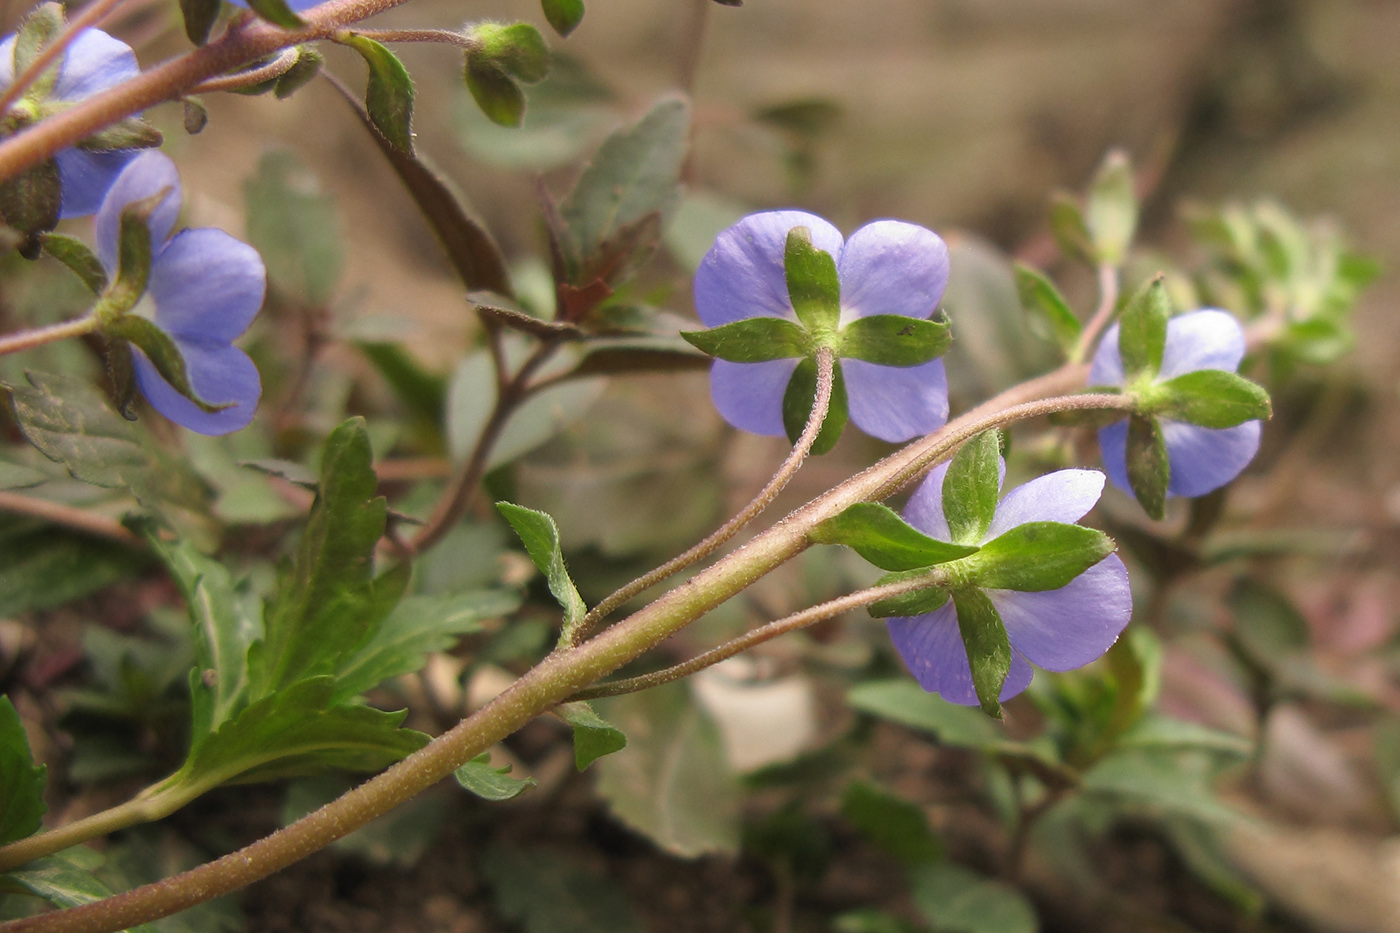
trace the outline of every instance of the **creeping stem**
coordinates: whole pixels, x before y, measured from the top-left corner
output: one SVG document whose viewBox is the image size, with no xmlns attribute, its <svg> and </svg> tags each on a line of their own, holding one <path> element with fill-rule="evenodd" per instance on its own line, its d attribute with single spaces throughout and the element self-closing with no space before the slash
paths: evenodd
<svg viewBox="0 0 1400 933">
<path fill-rule="evenodd" d="M 897 452 L 807 504 L 643 608 L 584 643 L 553 652 L 482 709 L 413 754 L 302 819 L 238 851 L 184 873 L 92 904 L 0 925 L 0 933 L 108 933 L 163 917 L 248 885 L 324 847 L 410 799 L 537 716 L 597 681 L 738 593 L 809 546 L 808 534 L 817 524 L 856 503 L 884 498 L 918 478 L 969 437 L 986 429 L 1057 411 L 1126 407 L 1132 403 L 1120 395 L 1061 395 L 1082 386 L 1088 367 L 1072 364 L 1013 388 Z"/>
</svg>

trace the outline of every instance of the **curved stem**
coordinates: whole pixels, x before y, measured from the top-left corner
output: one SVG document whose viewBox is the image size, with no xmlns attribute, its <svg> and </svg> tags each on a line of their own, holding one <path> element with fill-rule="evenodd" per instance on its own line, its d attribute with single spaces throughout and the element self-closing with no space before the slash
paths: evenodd
<svg viewBox="0 0 1400 933">
<path fill-rule="evenodd" d="M 5 113 L 9 108 L 64 52 L 82 31 L 97 24 L 125 0 L 94 0 L 67 23 L 62 33 L 42 49 L 21 74 L 17 75 L 11 85 L 0 94 L 0 114 Z"/>
<path fill-rule="evenodd" d="M 40 328 L 8 335 L 0 336 L 0 355 L 4 355 L 30 349 L 60 340 L 84 335 L 94 332 L 98 325 L 96 317 L 92 315 L 85 317 Z"/>
<path fill-rule="evenodd" d="M 114 519 L 87 510 L 13 492 L 0 490 L 0 510 L 37 518 L 59 525 L 128 545 L 144 548 L 145 542 Z"/>
<path fill-rule="evenodd" d="M 781 635 L 801 629 L 875 602 L 948 581 L 946 573 L 934 567 L 926 576 L 861 590 L 829 601 L 763 625 L 686 661 L 658 671 L 591 687 L 574 695 L 570 700 L 586 700 L 635 692 L 679 679 L 704 669 Z"/>
<path fill-rule="evenodd" d="M 625 585 L 599 602 L 580 623 L 576 637 L 579 642 L 586 639 L 611 612 L 636 595 L 710 555 L 759 515 L 779 494 L 802 465 L 816 440 L 828 412 L 834 380 L 834 355 L 830 348 L 820 348 L 817 357 L 817 383 L 813 406 L 804 430 L 788 456 L 773 477 L 747 505 L 716 531 L 677 557 Z"/>
<path fill-rule="evenodd" d="M 1123 407 L 1122 395 L 1077 395 L 1050 397 L 1082 386 L 1087 366 L 1066 365 L 1053 373 L 1012 388 L 934 433 L 911 444 L 808 503 L 631 616 L 576 647 L 553 652 L 482 709 L 413 754 L 302 819 L 242 849 L 179 875 L 91 904 L 0 925 L 0 933 L 108 933 L 163 917 L 248 885 L 330 844 L 421 792 L 537 716 L 597 681 L 738 593 L 809 546 L 807 535 L 816 525 L 855 503 L 885 497 L 915 478 L 949 453 L 948 438 L 968 436 L 1015 420 L 1056 411 Z"/>
<path fill-rule="evenodd" d="M 197 94 L 221 91 L 235 91 L 254 86 L 278 77 L 290 70 L 297 61 L 300 54 L 295 46 L 282 50 L 273 61 L 259 67 L 209 79 L 198 84 L 189 90 L 187 94 Z"/>
<path fill-rule="evenodd" d="M 1102 332 L 1111 322 L 1116 310 L 1120 287 L 1118 267 L 1104 263 L 1099 265 L 1097 272 L 1100 298 L 1099 304 L 1090 320 L 1082 332 L 1071 356 L 1072 362 L 1080 362 L 1086 359 L 1095 346 L 1097 340 Z"/>
</svg>

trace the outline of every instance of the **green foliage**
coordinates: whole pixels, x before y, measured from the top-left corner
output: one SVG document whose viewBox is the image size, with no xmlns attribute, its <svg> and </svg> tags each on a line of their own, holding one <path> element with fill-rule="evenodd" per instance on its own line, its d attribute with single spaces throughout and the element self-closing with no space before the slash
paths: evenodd
<svg viewBox="0 0 1400 933">
<path fill-rule="evenodd" d="M 72 848 L 58 855 L 34 860 L 23 867 L 0 876 L 1 880 L 60 908 L 75 907 L 101 900 L 113 895 L 111 888 L 96 877 L 92 872 L 103 863 L 103 856 L 87 848 Z M 155 933 L 155 928 L 147 923 L 127 928 L 128 933 Z"/>
<path fill-rule="evenodd" d="M 621 750 L 626 746 L 627 740 L 624 733 L 598 715 L 587 702 L 563 704 L 557 711 L 572 728 L 577 770 L 582 771 L 597 759 Z"/>
<path fill-rule="evenodd" d="M 1111 150 L 1099 168 L 1091 185 L 1085 211 L 1084 218 L 1098 262 L 1119 267 L 1127 257 L 1137 227 L 1138 207 L 1131 166 L 1126 154 L 1120 150 Z"/>
<path fill-rule="evenodd" d="M 707 330 L 682 332 L 681 336 L 689 343 L 710 356 L 734 362 L 751 363 L 787 358 L 799 358 L 807 356 L 812 350 L 808 333 L 800 325 L 782 318 L 761 316 L 736 321 Z"/>
<path fill-rule="evenodd" d="M 5 801 L 0 807 L 0 845 L 28 836 L 40 829 L 41 819 L 46 809 L 43 797 L 47 770 L 46 766 L 34 764 L 23 725 L 15 708 L 8 697 L 0 697 L 0 800 Z"/>
<path fill-rule="evenodd" d="M 947 862 L 935 862 L 909 871 L 914 902 L 927 921 L 940 933 L 1038 933 L 1040 924 L 1030 903 L 1021 892 L 1006 883 L 989 879 L 967 868 Z"/>
<path fill-rule="evenodd" d="M 972 545 L 951 544 L 931 538 L 911 526 L 889 507 L 876 503 L 856 503 L 837 515 L 818 524 L 808 535 L 813 542 L 827 544 L 844 544 L 881 569 L 892 571 L 909 571 L 932 566 L 975 554 L 979 548 Z"/>
<path fill-rule="evenodd" d="M 497 802 L 512 799 L 538 784 L 534 778 L 528 777 L 521 779 L 512 778 L 508 775 L 512 769 L 510 765 L 497 768 L 490 765 L 490 752 L 485 752 L 455 770 L 454 776 L 460 786 L 475 795 L 488 801 Z"/>
<path fill-rule="evenodd" d="M 811 232 L 807 227 L 798 226 L 789 231 L 786 240 L 784 263 L 789 300 L 799 321 L 819 342 L 824 343 L 837 328 L 840 315 L 840 286 L 834 259 L 830 254 L 815 247 L 811 240 Z"/>
<path fill-rule="evenodd" d="M 969 659 L 973 684 L 980 704 L 985 713 L 996 718 L 1001 718 L 1000 694 L 1011 664 L 1011 648 L 1005 627 L 994 605 L 981 589 L 970 587 L 957 589 L 952 592 L 960 632 Z"/>
<path fill-rule="evenodd" d="M 842 798 L 842 815 L 866 836 L 901 862 L 911 865 L 940 860 L 943 856 L 943 845 L 930 826 L 927 815 L 919 806 L 870 783 L 855 782 L 848 786 Z"/>
<path fill-rule="evenodd" d="M 1082 327 L 1079 320 L 1050 279 L 1035 269 L 1019 263 L 1015 267 L 1016 282 L 1022 305 L 1025 309 L 1031 328 L 1051 339 L 1067 354 L 1077 346 Z"/>
<path fill-rule="evenodd" d="M 480 867 L 494 890 L 498 912 L 528 933 L 641 933 L 644 928 L 632 908 L 625 892 L 609 879 L 564 856 L 542 849 L 525 849 L 497 846 L 486 851 Z"/>
<path fill-rule="evenodd" d="M 1155 376 L 1160 369 L 1166 342 L 1167 323 L 1171 313 L 1170 298 L 1163 280 L 1160 276 L 1151 281 L 1130 298 L 1121 314 L 1118 346 L 1127 383 L 1131 386 L 1138 378 Z"/>
<path fill-rule="evenodd" d="M 312 306 L 324 306 L 334 294 L 344 263 L 344 253 L 338 230 L 339 222 L 333 198 L 323 191 L 318 179 L 303 166 L 290 150 L 272 150 L 259 159 L 256 173 L 245 181 L 243 187 L 248 239 L 263 258 L 270 279 L 277 288 Z"/>
<path fill-rule="evenodd" d="M 59 606 L 133 575 L 147 563 L 144 556 L 118 544 L 26 521 L 0 520 L 0 617 L 13 617 L 23 612 Z"/>
<path fill-rule="evenodd" d="M 546 514 L 507 502 L 497 502 L 497 508 L 520 537 L 533 563 L 546 578 L 549 589 L 564 610 L 564 617 L 561 644 L 570 642 L 587 612 L 587 608 L 568 573 L 563 557 L 558 529 L 552 518 Z"/>
<path fill-rule="evenodd" d="M 1000 440 L 998 431 L 992 430 L 978 435 L 965 443 L 951 461 L 942 486 L 942 503 L 952 540 L 959 544 L 976 547 L 982 543 L 992 522 L 1000 496 Z"/>
<path fill-rule="evenodd" d="M 585 8 L 583 0 L 541 0 L 543 13 L 553 29 L 561 36 L 568 36 L 578 25 L 584 16 Z"/>
<path fill-rule="evenodd" d="M 1184 374 L 1154 386 L 1154 395 L 1159 392 L 1162 400 L 1153 406 L 1156 413 L 1163 417 L 1216 429 L 1233 427 L 1250 420 L 1267 419 L 1273 414 L 1268 392 L 1262 387 L 1236 374 L 1221 370 L 1205 369 Z"/>
<path fill-rule="evenodd" d="M 843 329 L 838 338 L 838 355 L 888 366 L 905 367 L 920 365 L 941 356 L 951 344 L 951 329 L 947 323 L 911 318 L 901 315 L 871 315 L 854 320 Z"/>
<path fill-rule="evenodd" d="M 1031 522 L 1014 527 L 982 547 L 964 562 L 980 587 L 1030 592 L 1060 589 L 1109 554 L 1115 549 L 1113 541 L 1104 533 L 1077 525 L 1054 522 Z"/>
<path fill-rule="evenodd" d="M 1165 504 L 1170 477 L 1170 467 L 1165 440 L 1159 422 L 1155 418 L 1134 414 L 1129 419 L 1126 447 L 1126 467 L 1130 485 L 1135 496 L 1146 513 L 1155 520 L 1162 520 L 1165 514 Z"/>
<path fill-rule="evenodd" d="M 473 27 L 470 34 L 474 45 L 466 51 L 464 58 L 464 81 L 481 110 L 494 122 L 504 126 L 519 126 L 523 119 L 526 105 L 522 84 L 535 84 L 546 78 L 549 62 L 549 51 L 537 28 L 525 23 L 508 24 L 482 23 Z"/>
<path fill-rule="evenodd" d="M 385 46 L 367 37 L 347 32 L 336 40 L 355 49 L 365 61 L 368 68 L 368 77 L 365 100 L 365 110 L 374 126 L 385 139 L 401 152 L 409 154 L 413 153 L 413 134 L 411 125 L 414 101 L 414 89 L 412 79 L 400 60 Z"/>
<path fill-rule="evenodd" d="M 815 358 L 809 357 L 800 361 L 794 371 L 785 390 L 783 401 L 783 417 L 785 430 L 790 442 L 795 443 L 801 437 L 812 414 L 816 397 L 818 374 L 818 366 Z M 819 455 L 830 451 L 839 439 L 848 420 L 848 407 L 844 376 L 840 365 L 837 361 L 833 368 L 833 380 L 828 410 L 810 452 Z"/>
</svg>

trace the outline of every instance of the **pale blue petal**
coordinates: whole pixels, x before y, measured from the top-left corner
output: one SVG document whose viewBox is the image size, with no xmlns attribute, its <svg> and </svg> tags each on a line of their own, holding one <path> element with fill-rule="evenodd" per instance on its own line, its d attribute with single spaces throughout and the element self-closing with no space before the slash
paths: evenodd
<svg viewBox="0 0 1400 933">
<path fill-rule="evenodd" d="M 1039 667 L 1053 671 L 1068 671 L 1082 666 L 1104 655 L 1131 619 L 1132 601 L 1126 568 L 1116 554 L 1111 554 L 1063 587 L 1052 591 L 1030 592 L 990 589 L 985 591 L 1001 617 L 1014 650 Z"/>
<path fill-rule="evenodd" d="M 1088 378 L 1088 386 L 1121 386 L 1126 383 L 1118 344 L 1119 334 L 1119 326 L 1115 323 L 1104 334 L 1097 347 Z"/>
<path fill-rule="evenodd" d="M 1243 331 L 1238 321 L 1231 315 L 1223 311 L 1206 309 L 1171 318 L 1168 323 L 1167 337 L 1159 379 L 1167 380 L 1185 373 L 1205 369 L 1218 369 L 1234 372 L 1238 367 L 1246 349 Z"/>
<path fill-rule="evenodd" d="M 839 231 L 821 217 L 800 211 L 774 211 L 749 215 L 720 234 L 701 262 L 694 280 L 695 307 L 702 322 L 712 327 L 755 316 L 775 316 L 796 319 L 787 292 L 784 260 L 786 239 L 791 228 L 804 225 L 810 229 L 814 245 L 830 253 L 839 261 L 843 241 Z"/>
<path fill-rule="evenodd" d="M 89 97 L 139 75 L 140 69 L 132 49 L 124 43 L 100 30 L 91 28 L 82 31 L 66 50 L 52 95 L 56 100 L 75 101 Z"/>
<path fill-rule="evenodd" d="M 241 349 L 225 343 L 205 344 L 176 341 L 185 359 L 192 388 L 205 401 L 214 404 L 234 402 L 234 407 L 211 413 L 206 412 L 181 395 L 163 379 L 142 352 L 133 348 L 137 385 L 155 409 L 172 421 L 196 432 L 209 435 L 221 435 L 244 428 L 253 418 L 261 391 L 259 374 L 251 359 Z"/>
<path fill-rule="evenodd" d="M 1201 496 L 1230 482 L 1248 465 L 1258 451 L 1262 422 L 1254 420 L 1226 429 L 1213 429 L 1162 419 L 1161 423 L 1170 465 L 1169 494 L 1187 497 Z"/>
<path fill-rule="evenodd" d="M 715 359 L 711 372 L 711 391 L 713 403 L 724 419 L 737 428 L 757 434 L 771 436 L 786 436 L 782 412 L 785 391 L 799 360 L 791 358 L 757 363 L 738 363 Z"/>
<path fill-rule="evenodd" d="M 153 263 L 149 284 L 149 293 L 155 304 L 155 322 L 173 336 L 228 343 L 245 331 L 262 305 L 266 282 L 264 265 L 256 250 L 217 228 L 199 228 L 182 231 L 169 242 Z"/>
<path fill-rule="evenodd" d="M 1000 501 L 985 540 L 991 540 L 1019 525 L 1041 521 L 1075 523 L 1091 510 L 1101 495 L 1105 479 L 1104 474 L 1096 470 L 1076 469 L 1065 469 L 1041 476 L 1013 489 Z"/>
<path fill-rule="evenodd" d="M 60 217 L 65 219 L 95 214 L 99 210 L 106 195 L 124 168 L 139 154 L 139 150 L 122 150 L 95 152 L 74 148 L 60 150 L 54 157 L 58 168 L 61 192 Z"/>
<path fill-rule="evenodd" d="M 967 706 L 978 705 L 966 651 L 959 632 L 954 603 L 950 601 L 932 613 L 911 617 L 896 617 L 886 620 L 892 641 L 911 673 L 926 691 L 937 693 L 946 701 Z M 1013 649 L 1011 666 L 999 697 L 1003 702 L 1023 691 L 1032 679 L 1033 673 L 1026 661 Z"/>
<path fill-rule="evenodd" d="M 5 37 L 0 43 L 0 91 L 7 89 L 14 82 L 14 52 L 17 38 L 16 34 L 12 33 Z"/>
<path fill-rule="evenodd" d="M 949 273 L 948 247 L 936 233 L 914 224 L 885 220 L 864 225 L 850 237 L 840 255 L 838 270 L 841 287 L 842 319 L 890 313 L 926 319 L 935 311 L 947 285 Z"/>
<path fill-rule="evenodd" d="M 108 191 L 96 218 L 96 243 L 98 256 L 110 274 L 117 271 L 121 213 L 128 204 L 156 195 L 163 189 L 170 189 L 150 217 L 149 226 L 154 253 L 158 253 L 168 238 L 178 218 L 181 205 L 181 190 L 178 172 L 173 162 L 159 150 L 144 150 L 133 158 Z"/>
<path fill-rule="evenodd" d="M 951 541 L 951 534 L 943 508 L 942 497 L 943 484 L 951 462 L 946 461 L 933 468 L 910 496 L 903 511 L 903 517 L 909 524 L 930 537 L 945 542 Z"/>
<path fill-rule="evenodd" d="M 295 12 L 301 13 L 311 9 L 326 1 L 327 0 L 288 0 L 288 6 Z M 246 0 L 229 0 L 229 2 L 235 5 L 246 9 L 250 8 Z"/>
<path fill-rule="evenodd" d="M 946 423 L 948 412 L 948 391 L 944 365 L 941 359 L 910 367 L 896 367 L 844 358 L 841 362 L 845 382 L 850 418 L 865 433 L 882 440 L 897 443 L 930 433 Z"/>
</svg>

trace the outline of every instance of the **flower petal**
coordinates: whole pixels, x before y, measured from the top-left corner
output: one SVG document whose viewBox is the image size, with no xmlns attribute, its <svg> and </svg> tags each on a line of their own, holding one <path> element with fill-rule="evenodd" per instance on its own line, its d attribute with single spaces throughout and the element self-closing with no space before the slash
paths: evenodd
<svg viewBox="0 0 1400 933">
<path fill-rule="evenodd" d="M 1119 334 L 1119 326 L 1115 324 L 1104 333 L 1095 352 L 1087 382 L 1091 386 L 1121 386 L 1125 384 L 1125 379 L 1122 361 L 1118 346 Z"/>
<path fill-rule="evenodd" d="M 1132 613 L 1132 601 L 1126 568 L 1117 555 L 1111 554 L 1060 589 L 1040 592 L 1024 592 L 990 589 L 985 591 L 1000 615 L 1014 650 L 1038 666 L 1053 671 L 1072 670 L 1093 661 L 1107 651 L 1128 623 Z"/>
<path fill-rule="evenodd" d="M 1014 527 L 1030 522 L 1046 521 L 1068 523 L 1075 523 L 1086 514 L 1100 498 L 1105 480 L 1104 474 L 1096 470 L 1078 469 L 1064 469 L 1040 476 L 1010 491 L 1000 502 L 986 537 L 989 541 Z"/>
<path fill-rule="evenodd" d="M 90 28 L 82 31 L 65 52 L 59 76 L 53 88 L 52 97 L 58 100 L 70 101 L 81 100 L 137 76 L 140 71 L 135 55 L 128 45 L 100 30 Z"/>
<path fill-rule="evenodd" d="M 1128 428 L 1128 419 L 1123 419 L 1099 430 L 1098 437 L 1103 465 L 1110 481 L 1121 490 L 1132 494 L 1131 486 L 1128 478 L 1126 466 L 1126 444 Z"/>
<path fill-rule="evenodd" d="M 172 421 L 198 433 L 209 435 L 222 435 L 245 427 L 253 418 L 262 391 L 257 367 L 241 349 L 225 343 L 211 344 L 176 341 L 185 359 L 192 388 L 205 401 L 216 404 L 233 402 L 234 407 L 211 413 L 204 411 L 176 391 L 157 371 L 143 353 L 133 347 L 137 384 L 155 409 Z"/>
<path fill-rule="evenodd" d="M 155 322 L 173 336 L 216 342 L 230 342 L 245 331 L 262 305 L 266 283 L 264 262 L 252 247 L 215 228 L 186 229 L 169 241 L 153 263 L 148 290 L 155 304 Z"/>
<path fill-rule="evenodd" d="M 947 246 L 937 234 L 917 225 L 891 220 L 869 223 L 851 235 L 840 255 L 838 273 L 841 285 L 842 324 L 852 318 L 882 314 L 896 314 L 926 319 L 935 311 L 946 287 L 949 275 L 949 255 Z"/>
<path fill-rule="evenodd" d="M 816 215 L 798 211 L 772 211 L 747 216 L 720 234 L 701 262 L 695 277 L 694 290 L 696 310 L 702 322 L 712 327 L 751 317 L 767 315 L 795 319 L 787 291 L 785 268 L 785 247 L 787 235 L 794 226 L 807 226 L 811 231 L 813 244 L 839 261 L 843 243 L 840 231 Z"/>
<path fill-rule="evenodd" d="M 736 363 L 715 359 L 711 372 L 711 392 L 713 402 L 724 419 L 735 427 L 757 434 L 771 436 L 784 436 L 786 432 L 783 421 L 783 398 L 792 375 L 800 361 L 796 359 L 782 359 L 758 363 Z"/>
<path fill-rule="evenodd" d="M 1245 340 L 1242 328 L 1235 317 L 1224 311 L 1209 309 L 1192 312 L 1172 318 L 1168 322 L 1166 343 L 1159 379 L 1166 380 L 1190 372 L 1205 369 L 1219 369 L 1232 372 L 1236 371 L 1245 352 Z"/>
<path fill-rule="evenodd" d="M 911 673 L 926 691 L 938 693 L 945 701 L 967 706 L 978 705 L 965 647 L 960 636 L 954 604 L 950 601 L 934 612 L 912 617 L 895 617 L 887 620 L 888 630 L 895 646 Z M 1005 701 L 1025 690 L 1034 673 L 1017 651 L 1013 650 L 1011 666 L 999 697 Z"/>
<path fill-rule="evenodd" d="M 0 41 L 0 90 L 8 89 L 14 80 L 14 52 L 17 41 L 17 34 L 12 33 Z"/>
<path fill-rule="evenodd" d="M 943 360 L 937 359 L 914 367 L 894 367 L 852 359 L 841 359 L 841 365 L 845 381 L 850 419 L 864 432 L 879 439 L 897 443 L 934 431 L 946 422 L 948 413 L 948 390 Z"/>
<path fill-rule="evenodd" d="M 1261 421 L 1254 420 L 1226 429 L 1212 429 L 1164 419 L 1161 423 L 1170 466 L 1169 494 L 1185 497 L 1201 496 L 1228 483 L 1241 473 L 1256 454 L 1260 443 Z"/>
<path fill-rule="evenodd" d="M 151 216 L 149 224 L 154 253 L 159 253 L 177 220 L 181 205 L 181 190 L 178 172 L 173 162 L 158 150 L 145 150 L 133 158 L 109 189 L 96 217 L 96 243 L 98 256 L 109 272 L 116 273 L 121 213 L 128 204 L 156 195 L 163 189 L 170 189 Z"/>
<path fill-rule="evenodd" d="M 68 148 L 58 152 L 55 157 L 59 173 L 61 193 L 60 217 L 65 219 L 95 214 L 100 208 L 105 196 L 126 166 L 139 154 L 137 150 L 118 150 L 102 152 L 92 152 L 76 148 Z"/>
<path fill-rule="evenodd" d="M 951 534 L 943 508 L 942 489 L 951 461 L 945 461 L 932 469 L 911 495 L 902 513 L 905 521 L 926 535 L 941 541 L 951 541 Z"/>
</svg>

